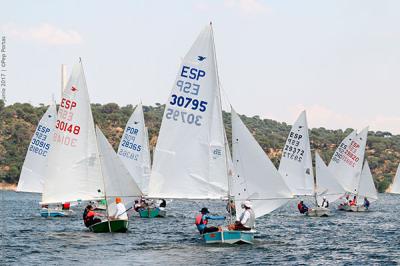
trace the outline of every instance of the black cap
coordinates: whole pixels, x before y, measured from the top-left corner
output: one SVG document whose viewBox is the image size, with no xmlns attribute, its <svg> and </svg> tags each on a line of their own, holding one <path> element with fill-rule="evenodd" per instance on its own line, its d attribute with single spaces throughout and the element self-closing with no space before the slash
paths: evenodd
<svg viewBox="0 0 400 266">
<path fill-rule="evenodd" d="M 206 207 L 202 208 L 200 212 L 204 214 L 209 213 L 209 212 L 208 208 L 204 208 Z"/>
</svg>

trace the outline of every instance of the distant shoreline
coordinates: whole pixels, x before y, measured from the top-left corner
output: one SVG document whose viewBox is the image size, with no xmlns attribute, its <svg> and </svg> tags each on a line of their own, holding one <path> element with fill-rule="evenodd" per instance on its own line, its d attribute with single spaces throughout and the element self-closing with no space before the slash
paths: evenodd
<svg viewBox="0 0 400 266">
<path fill-rule="evenodd" d="M 0 190 L 16 191 L 17 184 L 4 183 L 0 183 Z"/>
</svg>

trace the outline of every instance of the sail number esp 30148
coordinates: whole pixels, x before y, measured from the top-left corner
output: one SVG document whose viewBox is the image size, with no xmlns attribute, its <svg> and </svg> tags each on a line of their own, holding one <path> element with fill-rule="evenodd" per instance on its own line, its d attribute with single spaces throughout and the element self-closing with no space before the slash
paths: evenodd
<svg viewBox="0 0 400 266">
<path fill-rule="evenodd" d="M 180 74 L 180 78 L 176 82 L 176 92 L 172 94 L 170 99 L 169 106 L 165 113 L 165 118 L 187 124 L 193 124 L 197 126 L 202 126 L 202 115 L 197 112 L 203 113 L 207 110 L 207 106 L 208 102 L 198 99 L 201 87 L 200 86 L 199 81 L 206 76 L 206 72 L 200 69 L 188 67 L 183 65 Z"/>
</svg>

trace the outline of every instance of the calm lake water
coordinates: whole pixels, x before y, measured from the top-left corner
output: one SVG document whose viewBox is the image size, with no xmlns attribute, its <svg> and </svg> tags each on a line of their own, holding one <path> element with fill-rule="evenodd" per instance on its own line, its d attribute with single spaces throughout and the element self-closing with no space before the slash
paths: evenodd
<svg viewBox="0 0 400 266">
<path fill-rule="evenodd" d="M 40 218 L 38 205 L 39 195 L 1 191 L 1 265 L 36 265 L 40 264 L 57 265 L 130 265 L 202 265 L 285 264 L 289 265 L 308 264 L 315 265 L 338 264 L 369 265 L 374 264 L 395 265 L 400 263 L 400 196 L 380 194 L 380 200 L 373 204 L 369 213 L 359 213 L 333 212 L 334 216 L 326 218 L 310 218 L 299 215 L 296 209 L 296 200 L 292 201 L 282 208 L 257 220 L 257 233 L 254 245 L 205 245 L 200 238 L 194 224 L 194 216 L 203 206 L 207 206 L 212 213 L 225 215 L 225 204 L 217 201 L 206 201 L 193 202 L 173 201 L 168 204 L 168 217 L 163 219 L 141 219 L 135 216 L 130 220 L 129 233 L 101 234 L 90 233 L 83 225 L 79 207 L 74 216 L 66 218 Z M 218 224 L 216 220 L 210 224 Z"/>
</svg>

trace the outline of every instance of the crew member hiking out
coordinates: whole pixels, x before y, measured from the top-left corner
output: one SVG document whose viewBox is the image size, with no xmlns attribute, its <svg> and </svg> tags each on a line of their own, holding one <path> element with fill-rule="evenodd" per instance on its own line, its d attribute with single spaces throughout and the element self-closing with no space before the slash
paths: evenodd
<svg viewBox="0 0 400 266">
<path fill-rule="evenodd" d="M 208 220 L 223 220 L 226 218 L 223 216 L 213 216 L 207 215 L 210 213 L 209 212 L 208 208 L 202 208 L 200 212 L 201 213 L 197 215 L 195 219 L 195 225 L 196 225 L 199 232 L 201 234 L 219 231 L 219 228 L 214 226 L 208 227 L 207 226 Z"/>
</svg>

